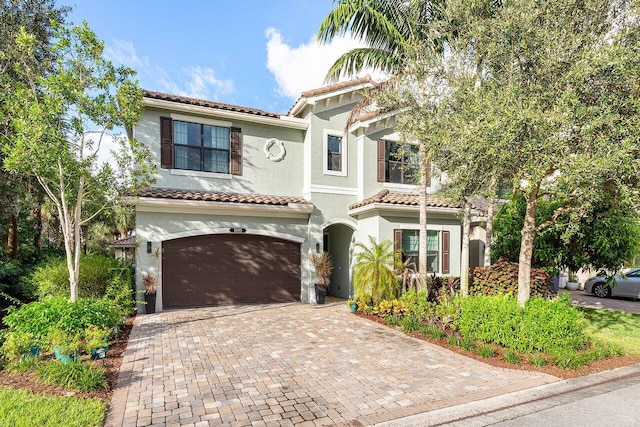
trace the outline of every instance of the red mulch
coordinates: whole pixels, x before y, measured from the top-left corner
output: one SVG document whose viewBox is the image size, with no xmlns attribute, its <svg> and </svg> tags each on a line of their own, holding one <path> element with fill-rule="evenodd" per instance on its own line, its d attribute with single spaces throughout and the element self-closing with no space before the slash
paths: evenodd
<svg viewBox="0 0 640 427">
<path fill-rule="evenodd" d="M 532 365 L 528 362 L 526 357 L 522 357 L 522 363 L 518 365 L 511 364 L 501 359 L 502 351 L 497 349 L 496 356 L 492 358 L 483 358 L 479 356 L 473 351 L 466 351 L 459 347 L 450 345 L 444 340 L 435 339 L 416 332 L 411 332 L 406 334 L 414 338 L 429 342 L 448 349 L 458 354 L 481 361 L 490 365 L 502 368 L 542 372 L 557 377 L 564 379 L 573 378 L 613 369 L 624 366 L 640 363 L 640 356 L 632 356 L 614 357 L 607 359 L 601 360 L 575 370 L 562 369 L 555 366 L 548 365 L 540 367 Z M 387 326 L 381 317 L 373 315 L 368 315 L 359 311 L 355 313 L 359 316 L 381 324 Z M 390 326 L 392 329 L 397 327 Z"/>
<path fill-rule="evenodd" d="M 116 339 L 110 342 L 107 357 L 101 361 L 97 361 L 91 362 L 98 366 L 103 365 L 106 369 L 106 376 L 109 386 L 108 390 L 104 391 L 96 391 L 87 393 L 79 391 L 71 391 L 55 385 L 45 384 L 38 381 L 33 373 L 13 373 L 0 370 L 0 385 L 16 389 L 25 389 L 40 394 L 58 396 L 71 396 L 89 398 L 97 398 L 107 403 L 110 401 L 113 390 L 116 386 L 118 374 L 123 358 L 123 354 L 126 349 L 128 340 L 133 324 L 135 317 L 127 318 L 120 334 Z"/>
</svg>

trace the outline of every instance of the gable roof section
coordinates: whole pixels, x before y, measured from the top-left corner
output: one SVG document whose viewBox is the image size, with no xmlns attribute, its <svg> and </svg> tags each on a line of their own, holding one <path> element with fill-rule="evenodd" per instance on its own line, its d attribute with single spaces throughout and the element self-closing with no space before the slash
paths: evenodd
<svg viewBox="0 0 640 427">
<path fill-rule="evenodd" d="M 144 97 L 158 100 L 174 102 L 191 105 L 210 108 L 259 116 L 274 118 L 280 118 L 280 114 L 266 111 L 258 109 L 240 106 L 217 102 L 178 95 L 174 95 L 155 91 L 144 90 Z"/>
<path fill-rule="evenodd" d="M 116 248 L 120 248 L 135 247 L 136 243 L 136 237 L 134 236 L 129 236 L 124 238 L 123 238 L 112 241 L 109 245 L 111 247 Z"/>
<path fill-rule="evenodd" d="M 371 87 L 377 84 L 375 81 L 373 81 L 370 75 L 366 75 L 366 76 L 310 90 L 304 91 L 291 108 L 288 113 L 289 116 L 294 116 L 300 112 L 307 105 L 311 105 L 315 104 L 314 98 L 326 98 L 335 93 L 338 96 L 339 92 L 346 93 L 352 92 L 365 87 Z"/>
<path fill-rule="evenodd" d="M 212 192 L 154 188 L 148 187 L 140 191 L 140 197 L 177 200 L 196 201 L 231 203 L 278 206 L 287 206 L 290 204 L 311 205 L 307 200 L 300 198 L 285 196 L 250 194 L 243 194 L 220 192 Z"/>
<path fill-rule="evenodd" d="M 352 210 L 369 205 L 376 204 L 396 205 L 405 206 L 419 206 L 419 194 L 394 192 L 384 189 L 373 196 L 356 203 L 349 206 L 349 209 Z M 444 199 L 428 194 L 427 197 L 427 206 L 437 208 L 448 208 L 457 209 L 462 206 L 458 203 L 450 202 Z"/>
</svg>

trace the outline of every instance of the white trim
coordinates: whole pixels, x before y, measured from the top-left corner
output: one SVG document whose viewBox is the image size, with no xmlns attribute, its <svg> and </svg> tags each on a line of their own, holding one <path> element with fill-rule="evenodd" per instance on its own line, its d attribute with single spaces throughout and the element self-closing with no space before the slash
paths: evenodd
<svg viewBox="0 0 640 427">
<path fill-rule="evenodd" d="M 412 223 L 414 224 L 404 223 L 400 224 L 394 223 L 390 223 L 393 225 L 393 229 L 408 230 L 414 230 L 419 231 L 419 224 Z M 427 224 L 427 230 L 430 231 L 440 231 L 447 230 L 444 225 L 439 225 Z"/>
<path fill-rule="evenodd" d="M 321 227 L 323 231 L 328 227 L 338 224 L 344 225 L 350 227 L 354 232 L 358 230 L 358 226 L 357 225 L 354 221 L 346 219 L 338 218 L 336 218 L 328 221 L 322 224 Z"/>
<path fill-rule="evenodd" d="M 346 187 L 333 186 L 315 185 L 311 185 L 310 192 L 329 194 L 335 194 L 344 195 L 357 196 L 358 192 L 358 188 Z"/>
<path fill-rule="evenodd" d="M 356 137 L 357 155 L 357 200 L 361 202 L 364 198 L 364 184 L 365 180 L 364 175 L 364 163 L 365 165 L 364 156 L 365 151 L 364 148 L 364 135 L 360 135 Z"/>
<path fill-rule="evenodd" d="M 414 184 L 404 184 L 394 183 L 384 182 L 383 185 L 384 188 L 402 190 L 403 192 L 410 191 L 414 192 L 418 190 L 419 186 Z"/>
<path fill-rule="evenodd" d="M 207 178 L 218 179 L 222 179 L 231 180 L 233 175 L 227 174 L 211 172 L 196 171 L 192 170 L 174 169 L 170 170 L 171 175 L 186 176 Z"/>
<path fill-rule="evenodd" d="M 313 212 L 313 205 L 309 204 L 295 204 L 291 203 L 286 206 L 260 205 L 241 203 L 219 202 L 186 200 L 164 199 L 143 197 L 132 200 L 137 211 L 144 212 L 178 213 L 183 214 L 187 213 L 217 215 L 227 215 L 269 217 L 296 218 L 307 218 Z"/>
<path fill-rule="evenodd" d="M 348 210 L 348 215 L 355 216 L 368 212 L 378 210 L 397 212 L 419 212 L 419 207 L 412 205 L 398 205 L 383 203 L 371 203 L 371 204 Z M 456 215 L 460 212 L 460 208 L 447 208 L 427 207 L 427 213 L 432 213 Z"/>
<path fill-rule="evenodd" d="M 209 118 L 206 118 L 198 116 L 185 115 L 174 113 L 169 114 L 173 120 L 183 121 L 192 123 L 209 125 L 229 128 L 233 126 L 233 123 L 228 121 L 222 121 Z"/>
<path fill-rule="evenodd" d="M 226 228 L 209 228 L 170 233 L 157 235 L 157 241 L 163 242 L 169 240 L 206 235 L 235 234 L 268 236 L 290 241 L 297 243 L 304 243 L 305 238 L 289 234 L 267 230 L 251 229 L 247 228 L 245 233 L 234 233 L 230 232 L 228 227 Z"/>
<path fill-rule="evenodd" d="M 281 115 L 277 118 L 262 116 L 254 114 L 222 110 L 211 107 L 205 107 L 186 104 L 178 102 L 154 99 L 145 97 L 142 104 L 147 107 L 168 110 L 177 110 L 191 114 L 202 115 L 210 117 L 218 117 L 230 120 L 236 120 L 301 130 L 308 130 L 309 124 L 307 121 L 293 117 Z"/>
<path fill-rule="evenodd" d="M 346 135 L 342 132 L 334 130 L 327 129 L 323 129 L 323 175 L 343 176 L 347 176 L 348 154 L 348 147 Z M 339 137 L 341 141 L 341 164 L 342 170 L 338 171 L 335 171 L 327 169 L 328 163 L 328 137 L 330 136 Z"/>
<path fill-rule="evenodd" d="M 374 116 L 366 120 L 362 121 L 358 121 L 348 128 L 349 132 L 353 133 L 359 129 L 362 129 L 365 133 L 369 126 L 375 123 L 394 117 L 400 113 L 404 112 L 409 110 L 408 106 L 407 108 L 397 109 L 389 111 L 385 113 Z M 384 128 L 391 128 L 385 122 Z"/>
<path fill-rule="evenodd" d="M 346 87 L 347 88 L 338 89 L 331 91 L 308 97 L 302 96 L 295 102 L 289 113 L 290 116 L 294 116 L 300 112 L 307 105 L 313 106 L 319 101 L 338 96 L 344 95 L 348 93 L 352 93 L 351 101 L 353 101 L 353 95 L 359 90 L 361 90 L 366 87 L 368 88 L 373 87 L 373 83 L 369 81 Z"/>
</svg>

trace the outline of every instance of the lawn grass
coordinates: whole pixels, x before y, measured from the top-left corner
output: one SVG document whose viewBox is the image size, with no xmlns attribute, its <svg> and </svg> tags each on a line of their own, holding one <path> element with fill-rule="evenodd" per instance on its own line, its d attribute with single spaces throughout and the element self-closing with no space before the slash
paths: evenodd
<svg viewBox="0 0 640 427">
<path fill-rule="evenodd" d="M 38 395 L 26 390 L 16 390 L 0 387 L 0 427 L 45 426 L 63 426 L 67 427 L 74 426 L 101 426 L 106 412 L 106 404 L 97 399 L 87 399 L 71 397 L 59 397 Z"/>
<path fill-rule="evenodd" d="M 640 315 L 624 312 L 610 310 L 598 309 L 581 308 L 588 322 L 587 333 L 597 341 L 606 344 L 612 344 L 622 349 L 626 355 L 640 355 Z"/>
</svg>

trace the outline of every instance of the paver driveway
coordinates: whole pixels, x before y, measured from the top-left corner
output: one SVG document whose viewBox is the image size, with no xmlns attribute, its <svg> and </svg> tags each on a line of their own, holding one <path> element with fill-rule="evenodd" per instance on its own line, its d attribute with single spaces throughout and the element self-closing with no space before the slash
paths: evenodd
<svg viewBox="0 0 640 427">
<path fill-rule="evenodd" d="M 137 316 L 130 338 L 106 424 L 110 426 L 177 425 L 311 425 L 334 424 L 367 425 L 551 382 L 558 379 L 545 374 L 497 368 L 459 355 L 434 345 L 408 337 L 402 333 L 350 314 L 343 301 L 334 301 L 321 306 L 296 303 L 269 305 L 253 305 L 190 309 Z"/>
</svg>

